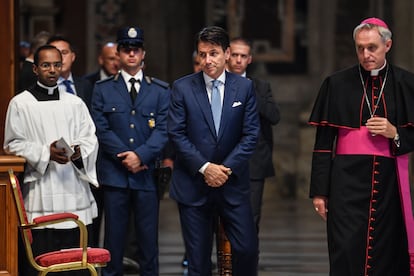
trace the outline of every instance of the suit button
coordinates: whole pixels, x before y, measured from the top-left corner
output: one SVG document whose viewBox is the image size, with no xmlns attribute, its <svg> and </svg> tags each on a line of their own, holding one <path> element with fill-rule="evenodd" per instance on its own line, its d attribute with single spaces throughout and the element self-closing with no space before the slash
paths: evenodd
<svg viewBox="0 0 414 276">
<path fill-rule="evenodd" d="M 130 144 L 134 143 L 134 138 L 130 138 L 129 140 Z"/>
<path fill-rule="evenodd" d="M 130 128 L 132 129 L 136 126 L 134 124 L 130 124 Z"/>
<path fill-rule="evenodd" d="M 112 107 L 112 111 L 116 111 L 116 108 L 114 107 Z"/>
<path fill-rule="evenodd" d="M 131 113 L 131 115 L 135 115 L 136 111 L 135 113 L 135 110 L 132 110 Z"/>
</svg>

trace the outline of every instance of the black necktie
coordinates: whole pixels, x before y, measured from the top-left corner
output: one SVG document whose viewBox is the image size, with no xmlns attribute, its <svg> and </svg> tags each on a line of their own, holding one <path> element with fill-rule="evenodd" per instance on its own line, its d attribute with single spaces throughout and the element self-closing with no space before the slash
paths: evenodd
<svg viewBox="0 0 414 276">
<path fill-rule="evenodd" d="M 134 79 L 136 78 L 132 78 L 128 81 L 131 83 L 130 95 L 132 102 L 133 103 L 134 103 L 137 95 L 138 94 L 136 89 L 135 87 L 135 83 L 138 82 L 139 84 L 139 80 Z"/>
</svg>

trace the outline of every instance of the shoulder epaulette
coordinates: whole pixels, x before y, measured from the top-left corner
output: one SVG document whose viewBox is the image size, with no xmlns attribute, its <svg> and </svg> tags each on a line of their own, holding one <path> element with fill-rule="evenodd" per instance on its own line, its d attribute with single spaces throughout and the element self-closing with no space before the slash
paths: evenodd
<svg viewBox="0 0 414 276">
<path fill-rule="evenodd" d="M 145 76 L 145 79 L 148 84 L 154 83 L 158 85 L 163 87 L 164 88 L 169 88 L 169 84 L 168 83 L 153 77 Z"/>
</svg>

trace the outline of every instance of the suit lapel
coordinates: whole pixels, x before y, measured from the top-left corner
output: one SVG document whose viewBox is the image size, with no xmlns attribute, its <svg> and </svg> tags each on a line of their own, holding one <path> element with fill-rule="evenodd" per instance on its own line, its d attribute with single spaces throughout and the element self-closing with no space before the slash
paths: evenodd
<svg viewBox="0 0 414 276">
<path fill-rule="evenodd" d="M 76 91 L 76 95 L 82 98 L 82 97 L 84 94 L 83 88 L 80 84 L 77 78 L 73 76 L 72 75 L 73 81 L 73 83 Z"/>
<path fill-rule="evenodd" d="M 129 93 L 127 87 L 121 74 L 118 75 L 120 76 L 116 79 L 115 80 L 113 84 L 114 86 L 114 91 L 119 94 L 120 97 L 124 99 L 124 101 L 129 103 L 132 105 Z"/>
<path fill-rule="evenodd" d="M 137 106 L 141 103 L 142 103 L 145 98 L 150 94 L 151 89 L 151 85 L 149 85 L 145 79 L 144 77 L 141 83 L 140 88 L 137 95 L 135 102 L 134 104 L 133 102 L 133 106 Z"/>
<path fill-rule="evenodd" d="M 223 135 L 227 127 L 228 123 L 232 119 L 230 117 L 232 113 L 232 105 L 234 101 L 237 92 L 237 88 L 235 84 L 235 80 L 234 77 L 226 72 L 226 80 L 224 88 L 224 95 L 222 111 L 220 126 L 218 138 L 219 140 Z"/>
<path fill-rule="evenodd" d="M 196 75 L 192 82 L 192 89 L 195 99 L 196 100 L 203 115 L 210 129 L 211 133 L 216 137 L 216 133 L 213 119 L 211 110 L 211 106 L 208 97 L 206 87 L 206 85 L 204 81 L 202 72 L 201 72 Z"/>
</svg>

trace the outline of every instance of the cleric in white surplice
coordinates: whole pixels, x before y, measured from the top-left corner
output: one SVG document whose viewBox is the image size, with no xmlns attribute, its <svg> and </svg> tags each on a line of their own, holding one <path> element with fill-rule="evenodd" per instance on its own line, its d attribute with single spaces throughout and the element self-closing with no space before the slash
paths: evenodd
<svg viewBox="0 0 414 276">
<path fill-rule="evenodd" d="M 5 124 L 5 131 L 4 148 L 6 152 L 24 157 L 26 161 L 22 190 L 29 221 L 36 217 L 62 212 L 70 212 L 76 214 L 87 225 L 92 223 L 92 219 L 97 216 L 97 209 L 95 200 L 91 192 L 89 183 L 98 186 L 95 164 L 98 150 L 98 143 L 95 134 L 95 127 L 88 110 L 82 99 L 75 95 L 59 90 L 54 83 L 48 85 L 41 82 L 41 73 L 44 79 L 53 78 L 59 74 L 58 70 L 61 65 L 60 61 L 51 63 L 44 62 L 38 64 L 39 80 L 35 86 L 26 90 L 12 98 L 9 104 Z M 62 137 L 70 145 L 79 145 L 81 157 L 77 163 L 67 158 L 66 163 L 58 163 L 51 158 L 51 144 Z M 50 227 L 57 229 L 68 229 L 77 226 L 72 222 L 64 222 Z M 75 164 L 80 164 L 78 169 Z"/>
</svg>

